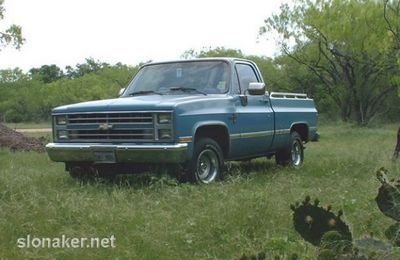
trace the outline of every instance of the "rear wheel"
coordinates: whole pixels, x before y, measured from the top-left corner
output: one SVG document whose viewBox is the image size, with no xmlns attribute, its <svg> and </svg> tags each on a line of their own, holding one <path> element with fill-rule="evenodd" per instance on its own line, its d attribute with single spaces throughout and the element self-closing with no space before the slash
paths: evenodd
<svg viewBox="0 0 400 260">
<path fill-rule="evenodd" d="M 186 173 L 186 176 L 189 181 L 196 183 L 200 183 L 207 184 L 213 182 L 221 177 L 221 173 L 223 164 L 223 155 L 220 147 L 217 142 L 210 138 L 202 138 L 195 142 L 194 149 L 193 159 L 189 162 Z"/>
<path fill-rule="evenodd" d="M 303 164 L 304 158 L 304 148 L 303 143 L 301 137 L 297 132 L 293 131 L 290 136 L 290 140 L 289 144 L 290 144 L 288 148 L 277 152 L 275 155 L 276 163 L 280 165 L 287 166 L 291 166 L 296 168 L 301 166 Z"/>
</svg>

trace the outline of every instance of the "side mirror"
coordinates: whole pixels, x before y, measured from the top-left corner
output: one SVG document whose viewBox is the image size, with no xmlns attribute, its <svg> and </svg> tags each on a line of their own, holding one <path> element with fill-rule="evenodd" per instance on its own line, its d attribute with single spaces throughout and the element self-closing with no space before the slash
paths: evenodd
<svg viewBox="0 0 400 260">
<path fill-rule="evenodd" d="M 257 82 L 251 82 L 253 83 L 249 83 L 248 91 L 250 95 L 265 95 L 266 91 L 265 90 L 265 83 Z"/>
<path fill-rule="evenodd" d="M 117 95 L 121 96 L 124 92 L 126 88 L 122 88 L 119 90 L 119 94 Z"/>
</svg>

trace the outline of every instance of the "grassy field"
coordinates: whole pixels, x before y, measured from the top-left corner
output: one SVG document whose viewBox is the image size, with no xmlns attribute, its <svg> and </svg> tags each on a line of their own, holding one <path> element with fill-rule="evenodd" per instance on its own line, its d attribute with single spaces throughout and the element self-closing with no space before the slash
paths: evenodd
<svg viewBox="0 0 400 260">
<path fill-rule="evenodd" d="M 13 129 L 33 129 L 46 128 L 50 128 L 52 127 L 51 122 L 38 122 L 40 123 L 32 122 L 27 122 L 29 123 L 23 122 L 25 123 L 6 123 L 5 125 L 10 128 Z"/>
<path fill-rule="evenodd" d="M 400 162 L 394 163 L 390 159 L 394 148 L 397 125 L 387 125 L 381 128 L 358 128 L 346 125 L 320 127 L 321 142 L 307 144 L 305 164 L 299 171 L 276 166 L 273 160 L 256 159 L 249 163 L 232 163 L 228 174 L 224 181 L 206 186 L 179 184 L 171 177 L 154 175 L 121 176 L 113 182 L 101 181 L 81 183 L 72 179 L 64 171 L 63 164 L 51 162 L 45 154 L 31 153 L 12 153 L 7 150 L 0 150 L 0 257 L 13 259 L 42 258 L 74 258 L 90 259 L 95 258 L 160 259 L 238 259 L 244 254 L 251 254 L 263 251 L 269 256 L 281 256 L 284 260 L 294 252 L 302 259 L 316 259 L 316 248 L 301 239 L 292 226 L 292 214 L 289 205 L 309 195 L 313 198 L 318 197 L 323 205 L 333 205 L 333 211 L 344 210 L 344 219 L 349 224 L 355 238 L 361 238 L 371 233 L 377 238 L 384 238 L 384 230 L 394 222 L 379 211 L 374 200 L 379 184 L 375 177 L 375 171 L 383 166 L 389 169 L 392 177 L 400 177 Z M 116 236 L 115 248 L 96 249 L 92 248 L 73 249 L 17 248 L 17 238 L 25 238 L 29 234 L 33 237 L 105 237 Z"/>
</svg>

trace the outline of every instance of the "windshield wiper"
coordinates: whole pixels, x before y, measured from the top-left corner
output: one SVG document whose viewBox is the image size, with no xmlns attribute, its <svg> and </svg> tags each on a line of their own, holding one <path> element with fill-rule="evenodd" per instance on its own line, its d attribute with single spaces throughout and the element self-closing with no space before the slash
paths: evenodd
<svg viewBox="0 0 400 260">
<path fill-rule="evenodd" d="M 180 91 L 187 92 L 194 91 L 201 94 L 206 95 L 208 94 L 206 93 L 201 91 L 195 88 L 183 87 L 173 87 L 168 89 L 171 91 Z"/>
<path fill-rule="evenodd" d="M 162 93 L 151 90 L 148 90 L 144 91 L 140 91 L 134 92 L 127 94 L 130 96 L 140 95 L 153 94 L 163 95 Z"/>
</svg>

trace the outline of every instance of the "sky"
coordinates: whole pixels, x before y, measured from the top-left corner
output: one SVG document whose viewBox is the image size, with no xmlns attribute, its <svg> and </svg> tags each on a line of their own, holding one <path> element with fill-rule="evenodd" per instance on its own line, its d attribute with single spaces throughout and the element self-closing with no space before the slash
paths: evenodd
<svg viewBox="0 0 400 260">
<path fill-rule="evenodd" d="M 74 66 L 89 57 L 112 64 L 119 62 L 132 65 L 151 60 L 158 61 L 177 59 L 186 51 L 192 49 L 199 51 L 203 48 L 221 47 L 239 49 L 246 55 L 255 55 L 274 56 L 280 51 L 273 36 L 258 38 L 259 28 L 264 24 L 264 20 L 278 11 L 280 6 L 285 0 L 187 0 L 146 0 L 142 1 L 122 0 L 5 0 L 4 6 L 6 10 L 4 19 L 0 23 L 0 32 L 13 23 L 22 26 L 23 37 L 27 40 L 20 50 L 15 50 L 9 47 L 0 51 L 0 69 L 5 69 L 18 67 L 26 70 L 46 64 L 55 64 L 63 69 L 67 65 Z"/>
</svg>

